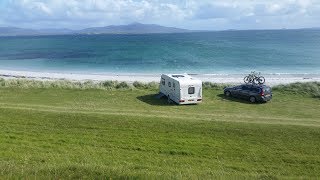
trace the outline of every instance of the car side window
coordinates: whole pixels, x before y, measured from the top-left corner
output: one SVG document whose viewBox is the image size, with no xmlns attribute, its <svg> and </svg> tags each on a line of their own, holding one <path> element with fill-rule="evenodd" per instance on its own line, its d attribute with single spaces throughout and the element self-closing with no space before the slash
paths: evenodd
<svg viewBox="0 0 320 180">
<path fill-rule="evenodd" d="M 254 87 L 252 87 L 251 86 L 250 91 L 255 93 L 259 92 L 259 89 Z"/>
<path fill-rule="evenodd" d="M 246 86 L 242 86 L 242 90 L 248 90 L 250 89 Z"/>
</svg>

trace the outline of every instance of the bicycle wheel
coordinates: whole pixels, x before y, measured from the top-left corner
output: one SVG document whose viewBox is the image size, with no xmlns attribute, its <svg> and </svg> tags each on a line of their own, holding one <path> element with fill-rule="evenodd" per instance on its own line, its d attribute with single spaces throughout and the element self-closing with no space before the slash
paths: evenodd
<svg viewBox="0 0 320 180">
<path fill-rule="evenodd" d="M 244 82 L 247 84 L 251 82 L 251 78 L 249 76 L 245 76 L 244 78 Z"/>
<path fill-rule="evenodd" d="M 257 78 L 258 84 L 264 84 L 265 82 L 265 78 L 262 76 L 261 76 Z"/>
</svg>

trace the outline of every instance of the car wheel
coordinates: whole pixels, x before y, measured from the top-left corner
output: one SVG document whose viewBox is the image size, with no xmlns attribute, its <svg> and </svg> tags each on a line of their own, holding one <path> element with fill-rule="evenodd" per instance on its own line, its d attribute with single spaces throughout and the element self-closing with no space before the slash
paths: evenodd
<svg viewBox="0 0 320 180">
<path fill-rule="evenodd" d="M 226 91 L 225 94 L 225 96 L 230 97 L 231 96 L 231 92 L 230 91 Z"/>
<path fill-rule="evenodd" d="M 256 102 L 256 98 L 253 96 L 252 95 L 249 99 L 249 100 L 251 103 L 255 103 Z"/>
</svg>

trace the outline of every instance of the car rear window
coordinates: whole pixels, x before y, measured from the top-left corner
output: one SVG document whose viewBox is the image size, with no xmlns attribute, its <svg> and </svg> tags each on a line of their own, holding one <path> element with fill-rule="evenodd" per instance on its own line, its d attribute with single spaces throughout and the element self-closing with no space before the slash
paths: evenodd
<svg viewBox="0 0 320 180">
<path fill-rule="evenodd" d="M 271 88 L 269 87 L 264 87 L 263 90 L 265 93 L 271 93 Z"/>
</svg>

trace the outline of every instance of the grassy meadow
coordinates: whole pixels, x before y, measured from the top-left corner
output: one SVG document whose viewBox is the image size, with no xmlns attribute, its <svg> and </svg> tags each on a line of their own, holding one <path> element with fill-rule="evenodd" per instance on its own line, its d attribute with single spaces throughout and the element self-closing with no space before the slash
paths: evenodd
<svg viewBox="0 0 320 180">
<path fill-rule="evenodd" d="M 223 97 L 221 85 L 206 83 L 203 93 L 204 99 L 203 104 L 179 106 L 167 103 L 165 99 L 158 100 L 153 97 L 158 92 L 156 83 L 144 84 L 136 82 L 132 86 L 125 83 L 107 81 L 97 84 L 92 82 L 76 83 L 67 81 L 53 82 L 45 82 L 22 80 L 0 80 L 0 179 L 42 178 L 59 179 L 127 178 L 132 179 L 175 179 L 244 178 L 278 179 L 287 178 L 316 179 L 320 174 L 320 83 L 294 84 L 274 87 L 274 96 L 271 102 L 259 104 L 251 104 L 245 101 Z"/>
</svg>

